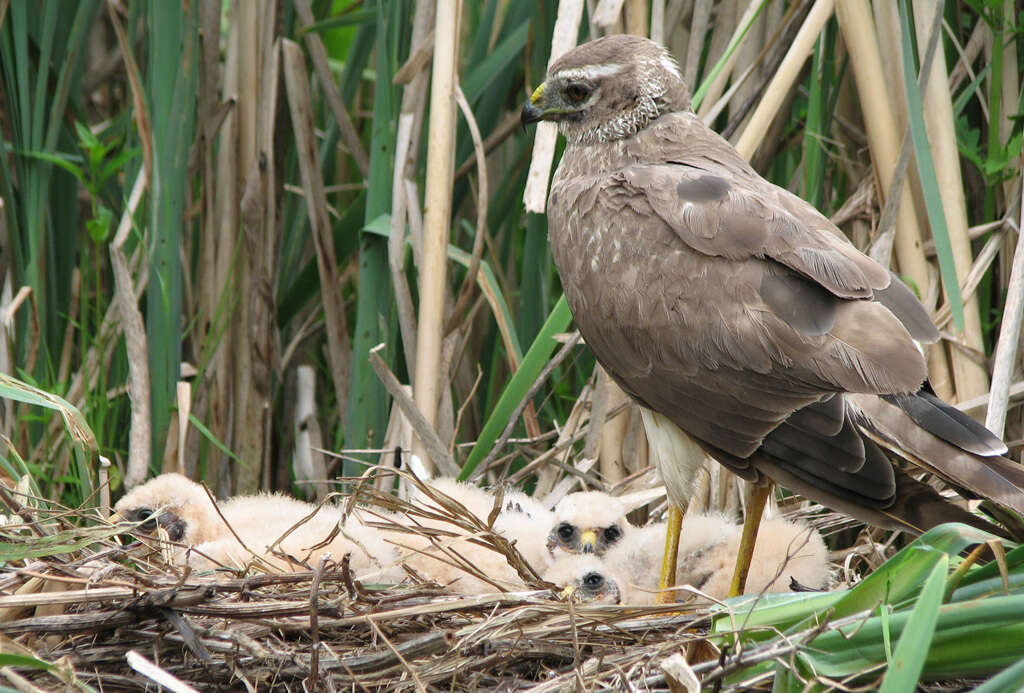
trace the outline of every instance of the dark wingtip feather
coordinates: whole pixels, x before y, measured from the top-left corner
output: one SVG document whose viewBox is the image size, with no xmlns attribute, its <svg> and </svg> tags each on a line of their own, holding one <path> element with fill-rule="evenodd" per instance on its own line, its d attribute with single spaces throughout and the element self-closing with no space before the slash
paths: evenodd
<svg viewBox="0 0 1024 693">
<path fill-rule="evenodd" d="M 951 444 L 971 453 L 986 457 L 998 456 L 1006 453 L 1008 449 L 1004 442 L 985 427 L 957 408 L 943 401 L 926 390 L 923 389 L 911 394 L 884 395 L 883 399 L 900 408 L 916 423 L 924 429 Z"/>
<path fill-rule="evenodd" d="M 901 470 L 895 469 L 896 490 L 894 504 L 885 511 L 922 532 L 948 522 L 959 522 L 1005 538 L 1011 538 L 1011 532 L 976 515 L 944 498 L 931 486 L 915 479 Z"/>
</svg>

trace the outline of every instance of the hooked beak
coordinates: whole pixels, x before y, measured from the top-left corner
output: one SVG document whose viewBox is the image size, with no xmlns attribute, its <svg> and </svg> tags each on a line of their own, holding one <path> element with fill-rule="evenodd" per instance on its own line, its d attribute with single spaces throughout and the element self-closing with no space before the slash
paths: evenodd
<svg viewBox="0 0 1024 693">
<path fill-rule="evenodd" d="M 521 123 L 524 131 L 527 125 L 538 122 L 544 119 L 544 112 L 537 104 L 541 101 L 545 88 L 545 84 L 541 83 L 533 92 L 529 100 L 524 106 L 521 113 Z"/>
<path fill-rule="evenodd" d="M 560 598 L 565 601 L 570 601 L 573 597 L 576 590 L 575 586 L 570 584 L 564 587 L 560 594 Z"/>
<path fill-rule="evenodd" d="M 597 533 L 593 530 L 587 530 L 581 533 L 581 538 L 582 552 L 586 554 L 592 554 L 596 553 L 597 543 Z"/>
<path fill-rule="evenodd" d="M 111 524 L 118 524 L 116 523 L 127 521 L 125 518 L 115 511 L 110 514 L 107 521 Z"/>
</svg>

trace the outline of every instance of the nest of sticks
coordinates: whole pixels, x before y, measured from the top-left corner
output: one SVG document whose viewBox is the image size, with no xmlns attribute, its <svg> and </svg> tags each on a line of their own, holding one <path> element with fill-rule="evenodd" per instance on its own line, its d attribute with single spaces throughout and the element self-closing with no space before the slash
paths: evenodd
<svg viewBox="0 0 1024 693">
<path fill-rule="evenodd" d="M 707 605 L 634 607 L 579 604 L 564 600 L 540 580 L 511 544 L 447 496 L 435 496 L 439 511 L 416 508 L 368 484 L 357 484 L 349 501 L 380 508 L 382 525 L 394 513 L 432 513 L 433 536 L 464 534 L 504 555 L 534 590 L 478 596 L 457 596 L 413 573 L 399 585 L 364 584 L 353 577 L 344 558 L 338 565 L 324 558 L 293 573 L 228 572 L 194 573 L 164 560 L 159 538 L 123 541 L 123 531 L 102 521 L 95 509 L 80 511 L 22 497 L 6 489 L 0 494 L 8 514 L 0 530 L 0 652 L 16 656 L 0 668 L 0 681 L 22 690 L 181 690 L 366 690 L 505 690 L 560 691 L 577 687 L 646 690 L 669 690 L 663 663 L 674 654 L 686 654 L 706 683 L 727 674 L 730 661 L 707 644 L 706 633 L 710 622 Z M 470 573 L 475 569 L 453 550 L 447 558 Z M 436 529 L 438 516 L 451 523 L 451 531 Z"/>
</svg>

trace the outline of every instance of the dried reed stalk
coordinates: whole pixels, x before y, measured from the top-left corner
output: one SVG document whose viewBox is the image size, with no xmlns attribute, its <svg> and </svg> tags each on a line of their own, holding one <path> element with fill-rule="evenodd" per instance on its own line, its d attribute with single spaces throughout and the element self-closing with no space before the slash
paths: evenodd
<svg viewBox="0 0 1024 693">
<path fill-rule="evenodd" d="M 427 424 L 432 427 L 436 421 L 442 378 L 442 348 L 447 268 L 447 251 L 451 215 L 455 126 L 455 101 L 454 94 L 458 48 L 458 0 L 438 0 L 436 12 L 434 52 L 431 85 L 430 118 L 426 167 L 430 174 L 426 179 L 424 233 L 419 279 L 419 300 L 414 387 L 415 401 Z M 433 469 L 434 463 L 422 440 L 418 437 L 414 442 L 414 450 L 429 471 Z"/>
<path fill-rule="evenodd" d="M 233 442 L 236 453 L 242 463 L 236 469 L 236 492 L 253 492 L 267 485 L 270 465 L 271 407 L 273 373 L 278 369 L 272 288 L 277 274 L 277 187 L 275 151 L 280 60 L 279 44 L 274 39 L 276 0 L 244 3 L 240 17 L 240 28 L 252 38 L 243 54 L 240 78 L 243 89 L 239 96 L 239 163 L 244 174 L 238 217 L 244 231 L 239 237 L 238 287 L 243 309 L 234 323 L 232 338 L 237 346 L 233 360 L 235 409 Z"/>
<path fill-rule="evenodd" d="M 838 0 L 836 8 L 840 29 L 848 51 L 859 96 L 875 173 L 881 191 L 889 190 L 893 180 L 898 158 L 900 137 L 896 117 L 896 110 L 886 90 L 885 80 L 878 79 L 878 75 L 884 74 L 877 33 L 867 0 Z M 928 264 L 922 249 L 922 233 L 909 186 L 903 186 L 896 224 L 895 250 L 900 272 L 914 283 L 920 292 L 924 292 L 930 281 Z M 944 351 L 939 346 L 928 349 L 930 382 L 940 397 L 949 398 L 952 394 L 952 385 Z"/>
<path fill-rule="evenodd" d="M 130 488 L 144 481 L 147 475 L 151 453 L 150 388 L 146 331 L 136 298 L 135 289 L 123 247 L 133 226 L 132 219 L 145 189 L 147 176 L 144 172 L 140 172 L 134 185 L 117 231 L 109 249 L 115 281 L 114 303 L 117 307 L 121 327 L 124 333 L 129 370 L 128 381 L 129 398 L 131 402 L 131 419 L 129 437 L 129 455 L 124 485 Z"/>
<path fill-rule="evenodd" d="M 1024 229 L 1024 185 L 1021 185 L 1021 193 L 1017 239 L 1009 281 L 1009 288 L 1004 308 L 998 343 L 996 347 L 989 404 L 985 422 L 986 427 L 1002 437 L 1008 408 L 1010 383 L 1017 363 L 1017 354 L 1024 314 L 1024 234 L 1020 234 L 1020 229 Z"/>
<path fill-rule="evenodd" d="M 523 198 L 526 212 L 543 213 L 546 207 L 547 191 L 553 160 L 557 136 L 557 127 L 551 122 L 537 123 L 532 156 Z M 566 52 L 574 47 L 582 15 L 583 0 L 564 0 L 560 3 L 553 33 L 549 62 L 549 66 Z M 601 12 L 603 6 L 613 4 L 607 0 L 603 0 L 595 12 L 595 16 Z M 622 4 L 620 0 L 617 4 L 616 15 Z"/>
<path fill-rule="evenodd" d="M 831 17 L 835 0 L 816 0 L 816 1 L 771 81 L 765 90 L 764 95 L 735 145 L 740 154 L 749 160 L 759 146 L 803 67 L 826 22 Z"/>
<path fill-rule="evenodd" d="M 347 403 L 349 378 L 348 358 L 351 348 L 344 311 L 344 300 L 335 260 L 336 256 L 333 237 L 327 211 L 323 179 L 318 163 L 317 148 L 313 129 L 312 108 L 304 57 L 298 44 L 285 39 L 282 43 L 285 77 L 301 173 L 320 280 L 328 344 L 328 361 L 339 411 L 338 420 L 345 420 L 345 408 Z"/>
</svg>

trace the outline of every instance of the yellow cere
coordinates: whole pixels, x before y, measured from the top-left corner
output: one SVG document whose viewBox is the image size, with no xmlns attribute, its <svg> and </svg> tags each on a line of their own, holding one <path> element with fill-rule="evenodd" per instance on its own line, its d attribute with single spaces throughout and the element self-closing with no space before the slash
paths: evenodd
<svg viewBox="0 0 1024 693">
<path fill-rule="evenodd" d="M 530 99 L 530 103 L 535 105 L 541 98 L 544 92 L 545 88 L 545 83 L 541 83 L 532 93 Z"/>
</svg>

